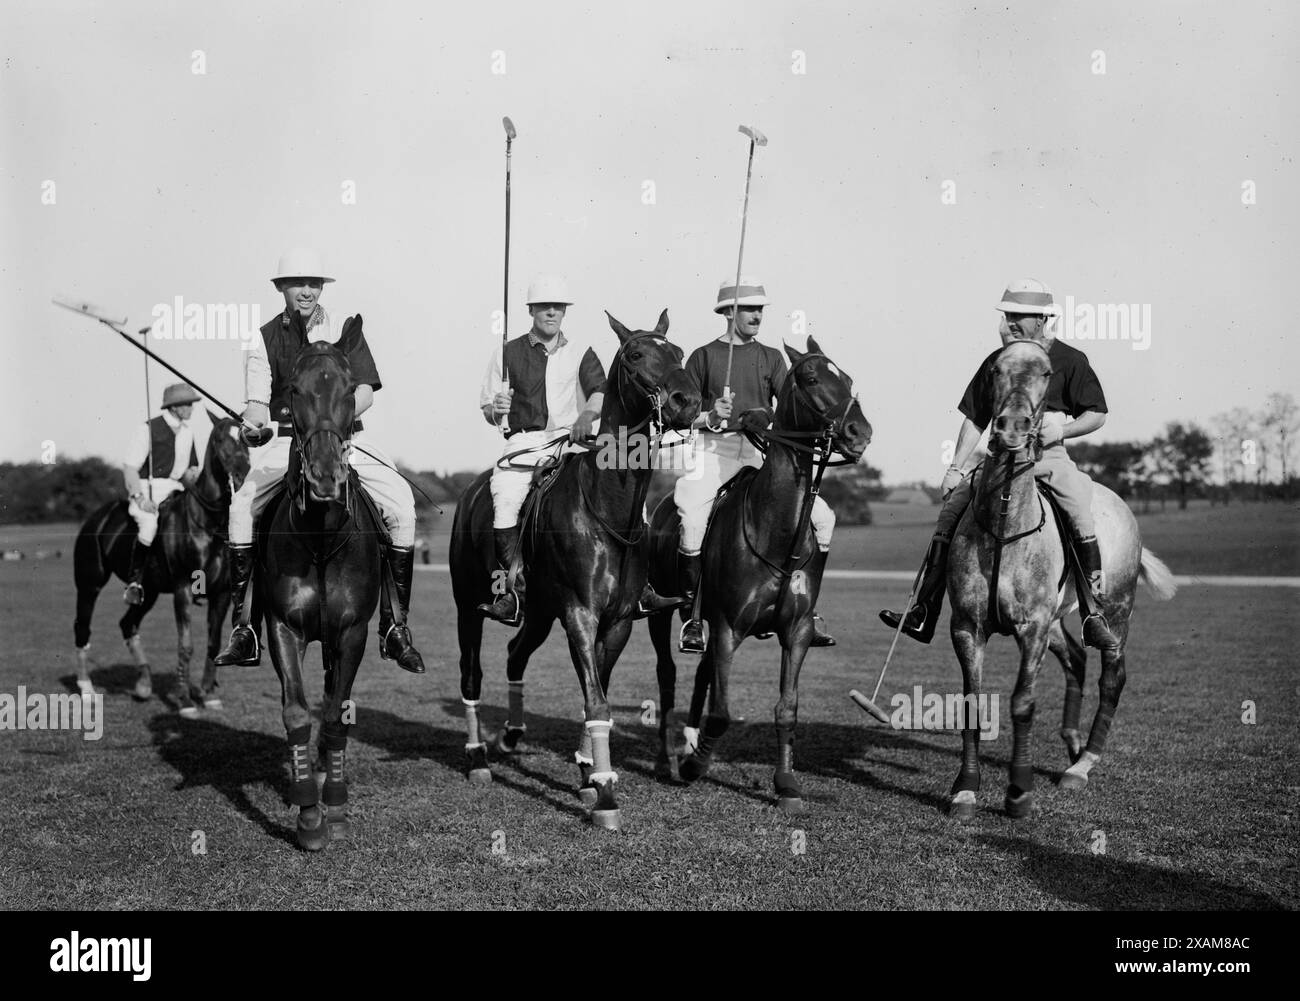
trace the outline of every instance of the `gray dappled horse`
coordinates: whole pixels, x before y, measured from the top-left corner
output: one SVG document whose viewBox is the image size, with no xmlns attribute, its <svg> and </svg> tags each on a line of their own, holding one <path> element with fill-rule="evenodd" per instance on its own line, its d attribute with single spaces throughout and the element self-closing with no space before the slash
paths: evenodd
<svg viewBox="0 0 1300 1001">
<path fill-rule="evenodd" d="M 223 552 L 231 493 L 242 485 L 250 467 L 247 447 L 239 437 L 239 422 L 212 414 L 213 427 L 203 456 L 200 475 L 192 486 L 171 495 L 159 506 L 157 535 L 149 551 L 142 579 L 144 593 L 142 604 L 128 606 L 118 625 L 138 670 L 134 696 L 142 701 L 153 694 L 152 672 L 139 632 L 140 623 L 162 593 L 171 592 L 178 634 L 177 703 L 183 717 L 198 716 L 197 702 L 210 709 L 221 709 L 214 658 L 221 648 L 221 631 L 229 599 Z M 137 529 L 125 499 L 105 503 L 85 520 L 74 545 L 74 574 L 77 596 L 74 636 L 78 658 L 78 685 L 84 700 L 94 691 L 89 673 L 91 623 L 98 594 L 113 574 L 127 581 Z M 201 685 L 193 684 L 191 671 L 193 648 L 190 611 L 197 593 L 205 594 L 208 602 L 207 651 Z M 196 590 L 196 574 L 203 573 L 203 591 Z"/>
<path fill-rule="evenodd" d="M 1049 648 L 1065 668 L 1067 688 L 1061 731 L 1071 763 L 1060 781 L 1061 789 L 1081 789 L 1102 753 L 1125 679 L 1125 647 L 1138 579 L 1145 580 L 1159 600 L 1169 600 L 1177 589 L 1168 568 L 1141 544 L 1137 522 L 1126 504 L 1104 485 L 1094 483 L 1091 502 L 1106 579 L 1106 597 L 1093 611 L 1103 615 L 1115 642 L 1101 650 L 1100 701 L 1085 748 L 1078 726 L 1086 663 L 1085 649 L 1063 626 L 1062 618 L 1079 605 L 1073 575 L 1067 581 L 1065 549 L 1035 485 L 1033 452 L 1052 366 L 1046 350 L 1034 341 L 1016 341 L 1004 348 L 995 361 L 992 387 L 994 419 L 991 426 L 988 458 L 983 462 L 972 501 L 959 522 L 950 550 L 947 583 L 952 608 L 951 637 L 962 668 L 966 707 L 979 704 L 985 644 L 992 633 L 1014 634 L 1020 653 L 1019 673 L 1011 701 L 1014 737 L 1005 807 L 1011 817 L 1027 817 L 1032 803 L 1033 776 L 1031 742 L 1035 679 Z M 979 784 L 978 721 L 969 710 L 964 721 L 961 768 L 951 791 L 950 814 L 963 820 L 973 817 Z M 995 600 L 990 601 L 990 580 L 997 546 L 1002 547 Z"/>
</svg>

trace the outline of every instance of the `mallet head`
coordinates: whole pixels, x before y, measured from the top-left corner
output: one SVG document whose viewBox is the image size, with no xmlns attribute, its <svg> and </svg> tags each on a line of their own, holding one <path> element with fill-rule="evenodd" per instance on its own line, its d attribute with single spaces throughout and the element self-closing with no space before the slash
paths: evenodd
<svg viewBox="0 0 1300 1001">
<path fill-rule="evenodd" d="M 766 146 L 768 141 L 766 137 L 761 131 L 754 127 L 750 126 L 741 125 L 738 130 L 758 146 Z"/>
<path fill-rule="evenodd" d="M 503 124 L 508 140 L 513 140 L 517 135 L 515 128 L 510 118 L 507 116 L 502 119 Z"/>
<path fill-rule="evenodd" d="M 886 724 L 890 724 L 890 717 L 873 702 L 857 690 L 851 690 L 849 694 L 851 699 L 862 709 L 880 722 Z"/>
</svg>

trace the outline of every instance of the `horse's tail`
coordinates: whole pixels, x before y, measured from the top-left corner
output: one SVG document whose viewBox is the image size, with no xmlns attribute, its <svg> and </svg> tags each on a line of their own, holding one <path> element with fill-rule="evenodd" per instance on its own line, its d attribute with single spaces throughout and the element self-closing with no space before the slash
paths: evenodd
<svg viewBox="0 0 1300 1001">
<path fill-rule="evenodd" d="M 1166 564 L 1153 553 L 1144 547 L 1141 552 L 1139 577 L 1148 585 L 1157 600 L 1169 600 L 1174 597 L 1178 589 L 1172 573 Z"/>
</svg>

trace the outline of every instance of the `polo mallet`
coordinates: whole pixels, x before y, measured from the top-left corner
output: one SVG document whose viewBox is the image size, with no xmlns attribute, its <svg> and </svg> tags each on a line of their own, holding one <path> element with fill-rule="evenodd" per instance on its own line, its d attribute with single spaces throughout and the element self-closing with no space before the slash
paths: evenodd
<svg viewBox="0 0 1300 1001">
<path fill-rule="evenodd" d="M 510 255 L 511 180 L 511 144 L 517 133 L 511 119 L 507 116 L 502 119 L 506 137 L 505 223 L 504 277 L 503 282 L 503 320 L 501 358 L 502 383 L 508 389 L 508 380 L 505 353 L 508 334 L 509 267 Z M 503 434 L 508 431 L 508 414 L 503 416 L 500 425 Z"/>
<path fill-rule="evenodd" d="M 732 311 L 728 329 L 728 354 L 723 396 L 731 399 L 730 379 L 734 340 L 740 293 L 740 285 L 747 220 L 747 212 L 753 159 L 756 146 L 766 146 L 768 141 L 765 135 L 752 126 L 740 125 L 738 131 L 750 139 L 742 216 L 742 224 Z"/>
<path fill-rule="evenodd" d="M 900 616 L 900 620 L 871 698 L 867 698 L 855 689 L 849 692 L 850 698 L 862 709 L 881 723 L 889 724 L 890 718 L 875 702 L 880 690 L 886 672 L 921 582 L 925 568 L 924 562 L 916 575 L 904 611 Z"/>
<path fill-rule="evenodd" d="M 145 415 L 146 425 L 150 420 L 150 405 L 151 397 L 149 379 L 149 358 L 146 354 L 143 360 L 144 366 L 144 380 L 146 396 L 146 406 Z M 148 499 L 152 502 L 152 487 L 151 483 L 153 471 L 152 452 L 152 432 L 149 436 L 148 466 L 149 476 L 145 478 L 145 488 Z M 150 327 L 143 327 L 138 332 L 143 342 L 147 341 L 147 337 Z"/>
<path fill-rule="evenodd" d="M 86 302 L 53 297 L 52 302 L 56 305 L 96 320 L 112 329 L 131 345 L 146 354 L 146 360 L 152 359 L 195 389 L 232 418 L 251 430 L 257 430 L 245 424 L 241 414 L 232 409 L 147 347 L 142 343 L 138 343 L 125 331 L 120 328 L 128 321 L 125 317 L 119 319 Z M 140 333 L 145 334 L 151 328 L 144 328 Z"/>
</svg>

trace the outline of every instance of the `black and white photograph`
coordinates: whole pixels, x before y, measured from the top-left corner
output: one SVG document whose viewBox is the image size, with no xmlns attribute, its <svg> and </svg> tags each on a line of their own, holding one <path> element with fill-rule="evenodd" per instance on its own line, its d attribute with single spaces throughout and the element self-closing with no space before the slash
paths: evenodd
<svg viewBox="0 0 1300 1001">
<path fill-rule="evenodd" d="M 723 911 L 1099 913 L 1082 974 L 1202 976 L 1229 990 L 1263 969 L 1246 915 L 1300 907 L 1296 761 L 1300 746 L 1300 359 L 1289 291 L 1300 256 L 1300 8 L 1269 2 L 818 2 L 497 3 L 6 0 L 0 10 L 0 393 L 0 908 L 57 920 L 21 962 L 43 976 L 97 972 L 164 983 L 161 938 L 113 938 L 108 913 L 153 914 L 158 936 L 206 912 Z M 603 933 L 579 924 L 571 948 L 600 953 Z"/>
</svg>

